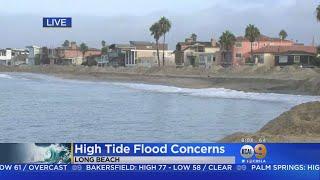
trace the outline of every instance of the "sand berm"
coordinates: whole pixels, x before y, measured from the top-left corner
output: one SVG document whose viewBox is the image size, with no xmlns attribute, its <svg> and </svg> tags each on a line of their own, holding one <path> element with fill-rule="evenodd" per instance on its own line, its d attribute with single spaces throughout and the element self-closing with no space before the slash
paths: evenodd
<svg viewBox="0 0 320 180">
<path fill-rule="evenodd" d="M 283 113 L 278 117 L 268 123 L 255 133 L 247 133 L 241 132 L 235 133 L 224 138 L 218 142 L 242 142 L 242 138 L 249 139 L 253 139 L 255 143 L 260 140 L 264 139 L 268 142 L 298 142 L 302 143 L 315 142 L 320 142 L 320 102 L 309 102 L 298 105 L 294 107 L 288 111 Z"/>
</svg>

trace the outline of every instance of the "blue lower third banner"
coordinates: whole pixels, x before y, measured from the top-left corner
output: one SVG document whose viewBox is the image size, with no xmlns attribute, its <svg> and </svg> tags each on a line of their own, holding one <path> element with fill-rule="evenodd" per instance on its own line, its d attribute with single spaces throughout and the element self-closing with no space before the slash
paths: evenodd
<svg viewBox="0 0 320 180">
<path fill-rule="evenodd" d="M 136 173 L 140 174 L 149 173 L 157 173 L 157 175 L 164 173 L 174 174 L 179 173 L 194 174 L 211 176 L 220 175 L 218 176 L 234 177 L 249 176 L 253 177 L 258 176 L 263 178 L 270 177 L 289 177 L 292 179 L 303 176 L 307 179 L 319 179 L 320 165 L 320 144 L 231 144 L 209 143 L 129 143 L 40 143 L 12 144 L 0 144 L 0 177 L 12 174 L 28 175 L 40 173 L 69 174 L 77 174 L 84 177 L 86 173 L 97 173 L 106 175 L 109 173 Z"/>
</svg>

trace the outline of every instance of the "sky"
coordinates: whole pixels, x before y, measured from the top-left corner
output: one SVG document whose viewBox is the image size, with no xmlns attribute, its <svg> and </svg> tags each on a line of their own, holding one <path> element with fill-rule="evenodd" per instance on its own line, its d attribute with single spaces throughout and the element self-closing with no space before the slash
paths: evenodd
<svg viewBox="0 0 320 180">
<path fill-rule="evenodd" d="M 30 45 L 35 45 L 53 47 L 61 45 L 66 38 L 71 41 L 84 42 L 93 47 L 101 47 L 101 40 L 105 40 L 108 44 L 117 43 L 127 43 L 131 40 L 153 41 L 149 31 L 150 25 L 162 16 L 166 17 L 172 22 L 172 27 L 166 38 L 172 50 L 177 42 L 182 41 L 192 33 L 196 33 L 199 40 L 208 41 L 212 38 L 218 39 L 223 31 L 228 30 L 232 32 L 237 36 L 244 35 L 245 27 L 249 24 L 254 24 L 259 28 L 261 33 L 273 37 L 277 37 L 280 30 L 285 29 L 289 35 L 288 39 L 307 44 L 310 44 L 314 38 L 316 43 L 320 44 L 320 23 L 316 21 L 315 14 L 315 10 L 320 1 L 312 0 L 203 0 L 76 0 L 9 0 L 0 0 L 0 31 L 1 37 L 0 44 L 0 48 L 15 47 L 20 48 Z M 42 17 L 51 17 L 49 16 L 60 17 L 67 16 L 73 18 L 73 27 L 65 29 L 54 29 L 42 28 Z"/>
</svg>

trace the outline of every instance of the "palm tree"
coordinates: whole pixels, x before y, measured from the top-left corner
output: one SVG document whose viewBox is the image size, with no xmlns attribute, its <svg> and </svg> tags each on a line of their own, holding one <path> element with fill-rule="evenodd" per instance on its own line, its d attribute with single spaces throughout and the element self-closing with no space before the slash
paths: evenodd
<svg viewBox="0 0 320 180">
<path fill-rule="evenodd" d="M 81 43 L 80 46 L 80 51 L 82 52 L 83 58 L 84 60 L 85 54 L 88 50 L 89 49 L 87 45 L 85 43 Z"/>
<path fill-rule="evenodd" d="M 320 20 L 320 5 L 318 5 L 316 9 L 316 18 L 319 22 Z"/>
<path fill-rule="evenodd" d="M 160 26 L 159 22 L 157 22 L 153 24 L 149 29 L 151 33 L 151 34 L 155 40 L 156 41 L 157 51 L 158 66 L 160 67 L 160 63 L 159 50 L 159 40 L 161 36 L 161 24 Z"/>
<path fill-rule="evenodd" d="M 260 32 L 258 28 L 251 24 L 249 24 L 246 28 L 245 33 L 245 37 L 250 41 L 251 45 L 251 61 L 252 59 L 252 50 L 253 42 L 257 40 L 256 39 L 260 36 Z"/>
<path fill-rule="evenodd" d="M 166 33 L 168 33 L 170 31 L 171 27 L 171 23 L 167 18 L 163 17 L 161 17 L 161 20 L 160 18 L 159 23 L 161 27 L 161 33 L 163 36 L 163 55 L 162 53 L 163 57 L 163 67 L 165 64 L 165 59 L 164 61 L 165 54 L 164 56 L 165 45 L 165 41 Z"/>
<path fill-rule="evenodd" d="M 235 35 L 229 31 L 228 30 L 224 32 L 223 33 L 220 37 L 219 42 L 221 46 L 221 49 L 227 52 L 232 48 L 235 43 L 236 39 Z M 223 61 L 224 59 L 224 54 L 223 56 Z"/>
<path fill-rule="evenodd" d="M 288 35 L 286 31 L 285 30 L 282 30 L 279 32 L 279 36 L 281 40 L 285 40 L 286 39 Z"/>
<path fill-rule="evenodd" d="M 65 40 L 63 44 L 62 43 L 62 47 L 66 47 L 65 48 L 69 47 L 70 43 L 69 40 Z"/>
<path fill-rule="evenodd" d="M 219 42 L 220 43 L 223 50 L 229 51 L 234 44 L 236 40 L 235 35 L 229 31 L 228 30 L 224 32 L 223 33 L 220 37 Z"/>
<path fill-rule="evenodd" d="M 192 41 L 195 42 L 197 41 L 197 35 L 194 33 L 192 33 L 191 36 Z"/>
<path fill-rule="evenodd" d="M 105 55 L 108 53 L 109 49 L 110 48 L 106 45 L 106 41 L 102 40 L 101 43 L 102 46 L 101 51 L 102 54 Z"/>
<path fill-rule="evenodd" d="M 105 47 L 106 43 L 103 39 L 101 42 L 102 48 Z"/>
</svg>

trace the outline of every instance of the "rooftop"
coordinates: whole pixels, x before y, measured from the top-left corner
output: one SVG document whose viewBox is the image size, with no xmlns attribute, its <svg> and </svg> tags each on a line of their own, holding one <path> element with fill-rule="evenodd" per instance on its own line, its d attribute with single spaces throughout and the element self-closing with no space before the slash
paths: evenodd
<svg viewBox="0 0 320 180">
<path fill-rule="evenodd" d="M 282 40 L 279 38 L 269 37 L 265 35 L 261 34 L 258 38 L 259 41 L 276 41 L 289 42 L 293 42 L 289 40 Z M 249 41 L 248 39 L 243 36 L 238 36 L 237 38 L 236 36 L 236 41 Z"/>
<path fill-rule="evenodd" d="M 200 44 L 206 47 L 211 47 L 212 45 L 212 44 L 209 40 L 208 42 L 204 41 L 194 41 L 192 42 L 178 42 L 179 45 L 188 45 L 188 46 L 197 44 L 201 45 Z"/>
<path fill-rule="evenodd" d="M 130 45 L 137 46 L 152 46 L 154 43 L 146 41 L 129 41 Z"/>
<path fill-rule="evenodd" d="M 157 47 L 156 43 L 152 42 L 144 41 L 131 41 L 129 42 L 131 46 L 133 46 L 138 50 L 156 50 L 157 48 Z M 159 50 L 168 50 L 168 45 L 166 44 L 160 43 L 158 44 Z"/>
<path fill-rule="evenodd" d="M 112 44 L 108 47 L 111 49 L 114 48 L 118 48 L 122 49 L 123 48 L 134 48 L 132 45 L 128 44 Z"/>
<path fill-rule="evenodd" d="M 317 52 L 317 51 L 316 47 L 312 46 L 294 45 L 292 46 L 267 46 L 253 51 L 253 53 L 257 54 L 264 53 L 284 54 L 285 53 L 299 53 L 316 54 Z"/>
</svg>

